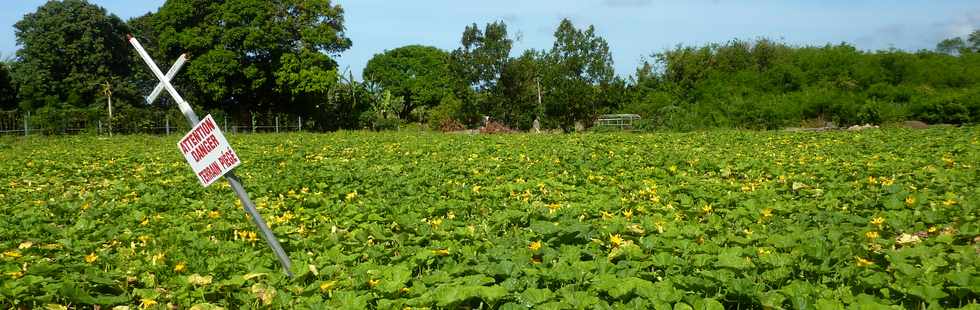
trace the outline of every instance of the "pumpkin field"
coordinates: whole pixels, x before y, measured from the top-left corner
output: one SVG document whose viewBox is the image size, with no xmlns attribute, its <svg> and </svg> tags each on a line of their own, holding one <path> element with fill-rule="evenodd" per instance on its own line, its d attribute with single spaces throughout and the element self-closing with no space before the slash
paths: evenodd
<svg viewBox="0 0 980 310">
<path fill-rule="evenodd" d="M 243 163 L 236 171 L 293 262 L 294 279 L 287 277 L 225 181 L 203 188 L 177 149 L 177 136 L 73 136 L 0 139 L 0 308 L 193 309 L 241 308 L 392 309 L 829 309 L 980 308 L 980 126 L 915 130 L 894 128 L 856 132 L 788 132 L 720 131 L 650 134 L 615 133 L 478 135 L 404 132 L 388 133 L 353 132 L 228 135 Z"/>
</svg>

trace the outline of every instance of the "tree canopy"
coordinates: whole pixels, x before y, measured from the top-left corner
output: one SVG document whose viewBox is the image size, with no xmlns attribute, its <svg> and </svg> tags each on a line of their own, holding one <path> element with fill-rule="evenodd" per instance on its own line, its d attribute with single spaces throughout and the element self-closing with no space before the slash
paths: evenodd
<svg viewBox="0 0 980 310">
<path fill-rule="evenodd" d="M 202 105 L 238 111 L 270 109 L 309 112 L 314 108 L 315 98 L 321 98 L 338 83 L 337 64 L 331 57 L 349 48 L 352 42 L 344 33 L 343 9 L 327 0 L 235 0 L 213 1 L 191 0 L 168 0 L 159 11 L 139 22 L 145 34 L 169 61 L 186 52 L 193 57 L 187 69 L 188 83 Z"/>
<path fill-rule="evenodd" d="M 464 26 L 458 47 L 448 52 L 431 46 L 409 45 L 377 53 L 363 70 L 364 83 L 356 82 L 348 70 L 341 73 L 335 58 L 353 45 L 346 33 L 343 7 L 326 0 L 169 0 L 158 10 L 125 22 L 86 0 L 48 1 L 15 25 L 18 49 L 15 59 L 0 64 L 0 109 L 48 110 L 83 108 L 91 115 L 99 114 L 104 100 L 102 84 L 111 84 L 114 102 L 132 112 L 168 108 L 166 95 L 153 106 L 142 105 L 141 97 L 158 83 L 124 39 L 128 32 L 137 36 L 163 69 L 181 54 L 189 53 L 191 60 L 173 82 L 185 98 L 199 107 L 248 123 L 257 115 L 276 116 L 288 114 L 304 117 L 304 127 L 325 130 L 364 128 L 398 128 L 401 122 L 428 121 L 437 128 L 478 127 L 485 115 L 504 126 L 528 130 L 536 118 L 544 127 L 570 130 L 578 123 L 588 126 L 602 113 L 641 114 L 640 127 L 675 130 L 722 127 L 769 129 L 833 121 L 840 125 L 893 122 L 912 119 L 935 123 L 967 123 L 980 121 L 980 30 L 938 42 L 934 51 L 863 51 L 851 45 L 795 46 L 767 39 L 731 41 L 673 48 L 651 54 L 627 80 L 614 73 L 610 46 L 593 25 L 578 27 L 568 18 L 556 26 L 551 49 L 522 51 L 518 57 L 511 57 L 516 40 L 503 21 Z M 60 114 L 53 112 L 42 118 L 58 121 Z"/>
<path fill-rule="evenodd" d="M 9 70 L 7 63 L 0 62 L 0 110 L 6 110 L 15 109 L 17 106 L 17 96 Z"/>
<path fill-rule="evenodd" d="M 600 112 L 611 107 L 602 100 L 602 88 L 614 81 L 613 61 L 607 42 L 595 33 L 595 28 L 591 25 L 583 30 L 577 29 L 569 19 L 563 19 L 554 34 L 555 42 L 547 57 L 550 66 L 544 75 L 544 81 L 547 86 L 545 111 L 547 115 L 556 120 L 562 128 L 569 129 L 577 121 L 589 121 Z"/>
<path fill-rule="evenodd" d="M 894 122 L 909 119 L 923 120 L 929 123 L 964 123 L 980 119 L 980 90 L 976 86 L 980 79 L 980 71 L 967 68 L 980 68 L 980 54 L 969 52 L 956 56 L 926 51 L 911 53 L 895 50 L 872 52 L 861 51 L 848 44 L 797 47 L 764 39 L 753 41 L 734 40 L 723 44 L 710 44 L 698 47 L 679 47 L 653 55 L 654 63 L 643 65 L 631 90 L 631 98 L 621 111 L 641 114 L 653 127 L 680 130 L 721 127 L 771 129 L 801 125 L 808 121 L 819 122 L 832 121 L 839 125 Z"/>
<path fill-rule="evenodd" d="M 405 101 L 398 115 L 407 120 L 416 108 L 423 107 L 433 107 L 439 104 L 444 97 L 452 95 L 458 81 L 449 67 L 449 53 L 434 47 L 418 45 L 410 45 L 376 54 L 367 64 L 363 73 L 365 81 L 375 84 L 395 96 L 402 97 Z"/>
<path fill-rule="evenodd" d="M 21 103 L 26 108 L 35 108 L 47 105 L 65 105 L 83 107 L 91 106 L 99 95 L 101 82 L 122 80 L 130 74 L 130 51 L 125 39 L 130 28 L 118 17 L 107 13 L 105 9 L 82 0 L 65 0 L 61 1 L 49 1 L 14 25 L 17 42 L 21 47 L 17 52 L 18 61 L 14 67 Z"/>
<path fill-rule="evenodd" d="M 501 22 L 493 22 L 486 25 L 483 31 L 475 23 L 465 28 L 461 40 L 462 46 L 452 53 L 455 69 L 466 84 L 481 91 L 489 90 L 494 88 L 505 66 L 508 61 L 513 42 L 508 36 L 506 23 Z"/>
</svg>

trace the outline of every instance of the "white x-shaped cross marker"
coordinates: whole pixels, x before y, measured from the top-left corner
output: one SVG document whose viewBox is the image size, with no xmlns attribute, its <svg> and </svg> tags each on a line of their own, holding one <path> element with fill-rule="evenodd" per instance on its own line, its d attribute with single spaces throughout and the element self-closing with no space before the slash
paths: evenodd
<svg viewBox="0 0 980 310">
<path fill-rule="evenodd" d="M 138 53 L 157 78 L 161 81 L 152 94 L 147 98 L 148 102 L 152 102 L 159 94 L 158 89 L 166 89 L 177 103 L 182 113 L 195 124 L 200 121 L 190 106 L 180 95 L 171 84 L 170 81 L 186 60 L 186 56 L 182 55 L 168 73 L 167 76 L 163 74 L 156 64 L 135 37 L 130 36 L 128 41 L 134 46 Z"/>
<path fill-rule="evenodd" d="M 153 102 L 162 90 L 166 89 L 177 103 L 180 109 L 190 122 L 192 127 L 196 126 L 200 121 L 190 106 L 180 95 L 175 89 L 170 82 L 180 68 L 186 60 L 186 56 L 182 55 L 166 75 L 164 75 L 139 42 L 133 37 L 129 36 L 129 41 L 154 74 L 160 81 L 159 85 L 147 99 L 148 102 Z M 225 176 L 229 182 L 229 184 L 242 201 L 243 206 L 251 216 L 256 225 L 263 234 L 263 236 L 278 258 L 286 274 L 292 279 L 291 262 L 288 256 L 279 243 L 277 238 L 262 218 L 254 204 L 249 198 L 240 180 L 235 176 L 233 171 L 229 171 Z"/>
<path fill-rule="evenodd" d="M 186 54 L 182 54 L 169 70 L 166 74 L 167 81 L 173 81 L 175 76 L 184 65 L 188 59 Z M 155 87 L 151 93 L 146 99 L 146 104 L 152 104 L 158 97 L 165 87 L 162 82 Z"/>
</svg>

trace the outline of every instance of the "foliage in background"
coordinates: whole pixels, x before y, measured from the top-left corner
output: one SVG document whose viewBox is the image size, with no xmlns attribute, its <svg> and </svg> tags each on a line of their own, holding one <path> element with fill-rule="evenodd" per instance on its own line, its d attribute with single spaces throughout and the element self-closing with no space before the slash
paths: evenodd
<svg viewBox="0 0 980 310">
<path fill-rule="evenodd" d="M 0 62 L 0 110 L 12 110 L 17 108 L 18 101 L 17 100 L 17 92 L 12 79 L 8 63 L 4 62 Z"/>
<path fill-rule="evenodd" d="M 514 41 L 508 36 L 507 25 L 500 21 L 485 24 L 484 29 L 480 29 L 475 23 L 465 28 L 461 38 L 461 47 L 451 52 L 451 68 L 462 81 L 463 88 L 457 89 L 456 95 L 465 104 L 459 109 L 461 116 L 460 120 L 471 125 L 481 125 L 483 115 L 492 115 L 497 119 L 503 118 L 509 120 L 510 115 L 506 113 L 507 107 L 513 103 L 510 99 L 502 95 L 500 81 L 511 60 L 510 54 Z"/>
<path fill-rule="evenodd" d="M 248 0 L 203 1 L 191 0 L 169 0 L 156 12 L 144 18 L 148 19 L 144 39 L 153 43 L 160 52 L 161 61 L 176 59 L 181 53 L 189 53 L 192 59 L 185 71 L 190 92 L 205 108 L 218 108 L 234 113 L 246 113 L 253 110 L 271 110 L 311 115 L 331 90 L 338 87 L 337 64 L 331 57 L 351 47 L 351 40 L 346 37 L 342 7 L 323 0 L 282 0 L 270 1 Z"/>
<path fill-rule="evenodd" d="M 504 68 L 508 61 L 510 52 L 514 41 L 508 37 L 507 25 L 501 21 L 489 23 L 481 30 L 475 23 L 465 28 L 461 41 L 462 46 L 451 53 L 454 69 L 465 84 L 481 92 L 491 90 L 495 88 Z"/>
<path fill-rule="evenodd" d="M 363 74 L 365 81 L 372 83 L 395 96 L 403 98 L 405 102 L 394 113 L 397 117 L 411 121 L 414 109 L 437 106 L 444 97 L 453 95 L 454 85 L 459 82 L 449 67 L 449 54 L 444 51 L 434 47 L 417 45 L 410 45 L 378 53 L 367 63 Z"/>
<path fill-rule="evenodd" d="M 967 36 L 966 40 L 960 37 L 946 39 L 937 44 L 936 51 L 938 52 L 952 55 L 970 53 L 975 53 L 980 52 L 980 30 L 976 30 Z"/>
<path fill-rule="evenodd" d="M 544 128 L 572 129 L 576 123 L 589 127 L 599 114 L 632 112 L 645 118 L 636 126 L 650 130 L 695 130 L 709 128 L 773 129 L 834 123 L 841 126 L 868 123 L 880 124 L 908 120 L 960 124 L 976 123 L 980 116 L 980 31 L 937 43 L 936 52 L 861 51 L 849 45 L 794 46 L 766 39 L 680 47 L 653 54 L 628 81 L 614 75 L 610 47 L 592 26 L 578 29 L 569 19 L 562 20 L 555 32 L 555 42 L 550 50 L 526 50 L 518 57 L 509 56 L 520 34 L 511 36 L 503 21 L 465 26 L 458 48 L 450 52 L 414 44 L 377 54 L 364 71 L 365 83 L 359 83 L 345 70 L 340 70 L 334 58 L 352 46 L 346 35 L 342 7 L 325 0 L 169 0 L 157 11 L 124 22 L 85 0 L 49 1 L 16 24 L 19 49 L 16 59 L 0 66 L 0 109 L 19 108 L 19 113 L 44 111 L 46 115 L 58 114 L 57 109 L 106 109 L 106 99 L 98 85 L 107 81 L 112 85 L 114 104 L 121 117 L 141 124 L 154 121 L 137 119 L 144 111 L 172 108 L 174 102 L 164 95 L 150 108 L 140 99 L 158 83 L 122 38 L 128 32 L 135 34 L 164 69 L 182 53 L 189 53 L 191 61 L 173 83 L 196 108 L 219 111 L 244 123 L 258 116 L 287 114 L 305 118 L 307 129 L 332 130 L 377 127 L 370 111 L 387 91 L 404 100 L 397 122 L 428 122 L 430 128 L 440 127 L 448 119 L 472 128 L 481 126 L 484 115 L 511 128 L 528 130 L 536 118 Z M 38 125 L 56 129 L 57 123 Z"/>
<path fill-rule="evenodd" d="M 118 103 L 136 103 L 135 92 L 124 83 L 132 71 L 132 65 L 129 61 L 131 49 L 126 42 L 126 34 L 130 32 L 128 26 L 119 17 L 107 13 L 105 9 L 82 0 L 65 0 L 61 1 L 50 1 L 39 7 L 36 12 L 30 13 L 14 25 L 18 45 L 17 60 L 13 67 L 21 109 L 31 110 L 43 107 L 58 108 L 76 107 L 83 108 L 106 104 L 99 85 L 109 80 L 114 86 L 113 92 Z"/>
<path fill-rule="evenodd" d="M 610 51 L 607 42 L 596 34 L 593 25 L 581 30 L 576 28 L 569 19 L 564 19 L 555 32 L 555 44 L 550 51 L 527 50 L 518 58 L 508 57 L 514 40 L 507 37 L 507 26 L 501 21 L 488 23 L 482 31 L 475 25 L 467 26 L 462 35 L 462 46 L 453 52 L 453 69 L 471 88 L 457 95 L 464 101 L 462 114 L 468 117 L 465 122 L 474 126 L 473 119 L 484 114 L 510 127 L 529 129 L 534 119 L 539 117 L 547 126 L 571 129 L 575 121 L 589 123 L 595 116 L 611 109 L 619 104 L 619 96 L 613 92 L 620 85 L 619 89 L 625 89 L 625 84 L 614 76 Z"/>
<path fill-rule="evenodd" d="M 680 47 L 655 55 L 652 63 L 648 62 L 639 68 L 630 87 L 630 100 L 620 111 L 641 114 L 653 128 L 683 130 L 706 128 L 738 128 L 771 129 L 800 125 L 814 119 L 834 122 L 841 126 L 867 123 L 878 124 L 914 119 L 935 123 L 968 123 L 980 120 L 980 100 L 977 96 L 980 71 L 970 68 L 980 68 L 980 54 L 969 52 L 956 56 L 926 51 L 911 53 L 893 50 L 876 52 L 862 52 L 847 44 L 818 47 L 796 47 L 764 39 L 752 42 L 736 40 L 723 44 L 711 44 L 700 47 Z"/>
</svg>

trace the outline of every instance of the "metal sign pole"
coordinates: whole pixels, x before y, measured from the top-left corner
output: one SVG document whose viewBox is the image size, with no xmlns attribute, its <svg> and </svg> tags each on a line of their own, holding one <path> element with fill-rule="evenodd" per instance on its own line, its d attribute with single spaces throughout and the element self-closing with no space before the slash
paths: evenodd
<svg viewBox="0 0 980 310">
<path fill-rule="evenodd" d="M 234 173 L 234 171 L 230 171 L 224 175 L 232 188 L 241 201 L 244 207 L 251 217 L 253 221 L 262 233 L 263 237 L 278 258 L 286 274 L 291 278 L 293 277 L 291 270 L 291 262 L 288 256 L 279 243 L 278 240 L 261 216 L 254 204 L 249 198 L 247 193 L 239 178 Z M 163 74 L 139 42 L 133 37 L 129 35 L 129 41 L 134 47 L 143 60 L 159 80 L 163 87 L 173 98 L 177 102 L 180 109 L 187 119 L 192 128 L 197 125 L 200 121 L 196 114 L 170 83 L 170 79 Z"/>
</svg>

